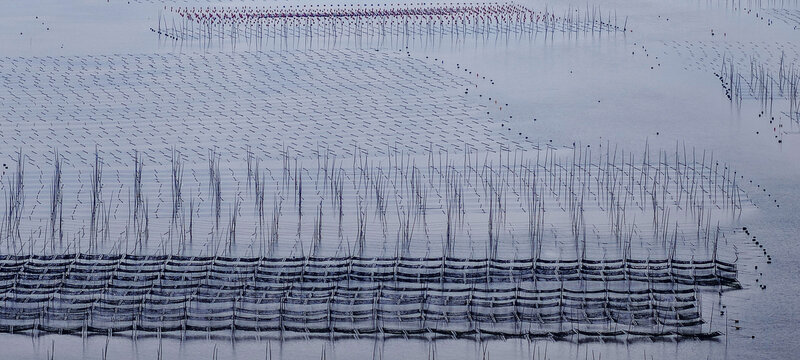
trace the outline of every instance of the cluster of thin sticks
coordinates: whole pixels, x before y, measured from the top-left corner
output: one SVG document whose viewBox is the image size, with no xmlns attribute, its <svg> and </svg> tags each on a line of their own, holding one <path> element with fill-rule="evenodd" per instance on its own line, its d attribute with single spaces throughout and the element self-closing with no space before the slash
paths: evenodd
<svg viewBox="0 0 800 360">
<path fill-rule="evenodd" d="M 726 97 L 740 106 L 744 98 L 752 98 L 758 100 L 762 109 L 771 113 L 775 99 L 785 99 L 788 103 L 790 119 L 796 122 L 800 122 L 796 115 L 800 106 L 800 68 L 793 62 L 789 62 L 785 59 L 785 55 L 782 51 L 777 71 L 751 57 L 749 63 L 749 70 L 741 70 L 738 63 L 730 57 L 723 57 L 721 67 L 718 76 L 726 90 Z"/>
<path fill-rule="evenodd" d="M 423 156 L 390 151 L 388 157 L 376 160 L 357 148 L 349 163 L 327 151 L 316 151 L 316 169 L 303 166 L 303 160 L 285 151 L 280 158 L 280 169 L 261 169 L 262 160 L 250 151 L 246 152 L 247 180 L 241 185 L 232 169 L 232 183 L 220 171 L 221 154 L 210 150 L 208 158 L 208 191 L 185 196 L 184 163 L 179 152 L 173 151 L 170 173 L 171 215 L 163 233 L 153 234 L 154 221 L 163 217 L 148 207 L 152 193 L 144 188 L 158 184 L 158 171 L 153 180 L 144 180 L 144 163 L 139 153 L 135 154 L 132 178 L 133 199 L 122 201 L 123 183 L 116 192 L 106 190 L 101 154 L 95 153 L 91 184 L 88 231 L 74 215 L 84 206 L 79 193 L 71 219 L 80 230 L 70 232 L 63 216 L 65 189 L 62 159 L 55 151 L 48 221 L 37 228 L 32 217 L 30 235 L 26 242 L 21 230 L 24 211 L 35 213 L 35 207 L 25 210 L 24 177 L 25 156 L 19 152 L 17 171 L 5 185 L 6 200 L 0 236 L 8 253 L 64 252 L 163 253 L 190 254 L 200 241 L 203 254 L 231 254 L 241 251 L 254 256 L 274 256 L 291 243 L 290 254 L 320 256 L 335 249 L 336 255 L 366 256 L 370 253 L 406 257 L 416 254 L 441 254 L 445 256 L 468 253 L 471 258 L 502 258 L 525 249 L 526 256 L 537 258 L 548 245 L 561 252 L 571 249 L 572 257 L 583 257 L 609 239 L 618 253 L 630 253 L 636 239 L 659 245 L 663 251 L 674 254 L 690 233 L 695 245 L 716 251 L 722 214 L 738 216 L 746 199 L 736 171 L 715 159 L 713 154 L 677 146 L 673 152 L 645 150 L 640 156 L 606 146 L 605 152 L 579 146 L 567 151 L 569 156 L 550 148 L 530 152 L 505 150 L 483 153 L 467 147 L 461 152 L 429 151 Z M 127 222 L 121 227 L 113 222 L 120 204 L 128 206 Z M 557 224 L 568 222 L 568 237 L 560 238 Z M 208 233 L 197 232 L 198 224 L 211 224 Z M 241 243 L 244 229 L 249 229 L 249 243 Z M 159 239 L 158 245 L 151 244 L 151 236 Z M 287 217 L 286 208 L 296 217 Z"/>
<path fill-rule="evenodd" d="M 562 13 L 546 8 L 542 11 L 532 10 L 517 4 L 470 4 L 433 6 L 381 5 L 358 7 L 289 8 L 251 7 L 170 7 L 168 12 L 174 15 L 171 20 L 159 14 L 157 26 L 152 31 L 175 41 L 194 43 L 205 46 L 228 41 L 233 45 L 241 43 L 254 47 L 280 43 L 284 45 L 301 42 L 307 46 L 318 40 L 318 44 L 336 45 L 341 44 L 367 46 L 398 42 L 406 42 L 445 36 L 461 40 L 467 37 L 482 38 L 490 35 L 507 37 L 542 33 L 549 35 L 560 33 L 592 35 L 627 31 L 627 17 L 618 20 L 616 13 L 609 11 L 604 14 L 600 7 L 586 5 L 585 9 L 571 6 Z"/>
</svg>

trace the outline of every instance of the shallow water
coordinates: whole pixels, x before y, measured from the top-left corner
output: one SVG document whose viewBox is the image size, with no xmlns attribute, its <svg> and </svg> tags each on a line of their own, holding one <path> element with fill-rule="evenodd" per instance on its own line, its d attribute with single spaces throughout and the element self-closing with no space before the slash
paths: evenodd
<svg viewBox="0 0 800 360">
<path fill-rule="evenodd" d="M 414 37 L 403 42 L 344 41 L 335 44 L 298 41 L 258 47 L 225 39 L 204 45 L 167 39 L 152 32 L 162 18 L 172 22 L 169 6 L 274 6 L 336 4 L 332 2 L 111 1 L 106 2 L 12 1 L 0 5 L 0 66 L 6 79 L 26 78 L 27 84 L 8 88 L 24 99 L 48 77 L 69 74 L 46 57 L 65 56 L 83 59 L 88 55 L 111 55 L 139 63 L 190 69 L 180 60 L 233 68 L 250 80 L 240 87 L 251 91 L 260 80 L 291 88 L 291 64 L 316 63 L 330 79 L 306 78 L 303 84 L 338 84 L 342 71 L 329 71 L 328 58 L 346 63 L 354 58 L 398 59 L 369 69 L 432 69 L 429 78 L 398 74 L 410 89 L 421 83 L 470 85 L 466 95 L 454 86 L 417 93 L 404 88 L 387 92 L 374 87 L 367 93 L 336 88 L 327 92 L 344 104 L 336 116 L 346 120 L 351 109 L 363 109 L 367 115 L 352 124 L 356 130 L 346 130 L 335 120 L 322 131 L 308 130 L 323 120 L 271 134 L 272 122 L 245 132 L 235 127 L 262 114 L 262 109 L 292 107 L 275 118 L 278 124 L 330 106 L 314 103 L 307 92 L 294 99 L 273 93 L 262 98 L 224 88 L 220 96 L 206 95 L 225 110 L 193 115 L 186 107 L 204 104 L 193 88 L 216 76 L 187 69 L 184 79 L 160 77 L 141 82 L 139 101 L 126 110 L 113 105 L 132 89 L 109 90 L 123 70 L 100 66 L 86 71 L 86 79 L 59 79 L 88 90 L 70 96 L 63 85 L 44 88 L 43 93 L 68 100 L 65 114 L 91 118 L 104 115 L 112 125 L 120 113 L 149 131 L 127 128 L 105 134 L 85 125 L 52 128 L 46 123 L 64 112 L 42 100 L 3 100 L 2 160 L 13 164 L 19 146 L 43 169 L 27 167 L 25 172 L 46 190 L 51 170 L 50 144 L 55 143 L 69 165 L 65 173 L 71 182 L 79 169 L 89 174 L 95 144 L 105 155 L 106 173 L 129 182 L 134 148 L 151 156 L 144 166 L 168 179 L 172 146 L 187 154 L 187 172 L 197 169 L 196 193 L 206 192 L 207 149 L 215 145 L 224 152 L 223 173 L 244 178 L 245 146 L 250 145 L 264 154 L 265 168 L 280 169 L 279 151 L 287 144 L 300 156 L 314 154 L 313 144 L 325 142 L 349 164 L 353 142 L 370 151 L 372 159 L 388 167 L 383 151 L 387 142 L 412 154 L 423 163 L 425 142 L 456 149 L 484 141 L 488 151 L 503 144 L 528 149 L 552 147 L 571 159 L 573 147 L 591 149 L 596 156 L 619 149 L 641 158 L 645 148 L 704 153 L 738 171 L 738 184 L 752 203 L 737 216 L 724 218 L 722 226 L 732 240 L 727 250 L 736 254 L 742 288 L 718 294 L 715 288 L 701 291 L 703 318 L 724 335 L 714 340 L 655 341 L 635 339 L 593 341 L 574 337 L 568 341 L 418 339 L 306 338 L 299 333 L 280 340 L 280 334 L 239 334 L 231 341 L 230 332 L 165 335 L 161 340 L 154 334 L 101 336 L 59 335 L 0 335 L 0 344 L 9 358 L 46 359 L 53 348 L 57 359 L 102 358 L 107 344 L 109 359 L 171 358 L 270 358 L 318 358 L 425 358 L 435 351 L 436 359 L 490 358 L 643 358 L 664 359 L 705 358 L 791 358 L 798 350 L 795 312 L 800 252 L 793 241 L 800 222 L 800 198 L 796 191 L 800 169 L 799 126 L 785 115 L 788 105 L 776 99 L 771 115 L 758 116 L 763 111 L 757 100 L 745 98 L 740 107 L 730 102 L 714 73 L 720 70 L 723 57 L 738 61 L 740 70 L 749 67 L 751 56 L 775 70 L 782 51 L 787 63 L 800 64 L 800 34 L 791 21 L 800 8 L 798 2 L 652 1 L 600 1 L 587 5 L 628 20 L 626 33 L 539 33 L 514 36 Z M 191 125 L 160 133 L 156 114 L 177 118 L 225 121 L 221 139 Z M 377 110 L 415 101 L 422 111 L 399 111 L 397 129 L 377 126 L 369 119 L 382 117 Z M 258 57 L 258 50 L 273 56 L 283 53 L 294 61 L 268 67 L 273 75 L 249 61 L 236 61 L 238 55 Z M 530 9 L 585 10 L 586 3 L 522 1 Z M 410 127 L 411 115 L 446 119 L 446 127 Z M 101 95 L 105 112 L 77 103 L 87 92 Z M 770 265 L 757 247 L 738 230 L 745 225 L 773 258 Z M 239 101 L 264 107 L 228 117 L 223 112 L 236 111 Z M 355 70 L 369 85 L 388 80 Z M 346 133 L 345 146 L 330 141 L 329 133 Z M 32 58 L 37 65 L 21 73 L 16 64 Z M 385 98 L 384 103 L 356 103 L 356 97 Z M 170 134 L 197 138 L 175 145 Z M 82 141 L 81 134 L 98 134 L 99 142 Z M 485 122 L 488 127 L 466 133 L 464 124 L 479 126 Z M 164 190 L 153 185 L 147 192 L 158 198 Z M 303 165 L 315 169 L 317 159 L 307 158 Z M 12 172 L 3 173 L 4 194 Z M 174 96 L 159 93 L 173 85 Z M 483 118 L 483 108 L 492 109 L 489 119 Z M 519 250 L 509 245 L 506 256 Z M 51 131 L 56 140 L 41 137 Z M 39 200 L 47 203 L 47 190 Z M 93 74 L 101 83 L 90 83 Z"/>
</svg>

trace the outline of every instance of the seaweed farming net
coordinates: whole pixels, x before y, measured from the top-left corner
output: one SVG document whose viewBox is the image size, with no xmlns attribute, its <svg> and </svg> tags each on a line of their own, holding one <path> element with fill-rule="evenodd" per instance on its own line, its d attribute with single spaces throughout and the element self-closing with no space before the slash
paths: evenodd
<svg viewBox="0 0 800 360">
<path fill-rule="evenodd" d="M 561 12 L 546 9 L 538 11 L 513 3 L 466 3 L 443 5 L 378 4 L 353 7 L 241 7 L 170 7 L 166 16 L 159 14 L 158 23 L 151 31 L 174 41 L 206 47 L 226 43 L 254 48 L 271 47 L 376 47 L 393 46 L 415 41 L 462 40 L 492 36 L 508 38 L 558 33 L 581 34 L 624 33 L 627 29 L 627 18 L 618 19 L 615 13 L 605 12 L 598 7 L 570 8 Z"/>
<path fill-rule="evenodd" d="M 687 149 L 625 151 L 606 143 L 556 148 L 513 135 L 506 120 L 518 115 L 487 94 L 472 94 L 480 83 L 494 83 L 455 65 L 465 77 L 453 75 L 438 59 L 413 59 L 406 53 L 334 51 L 125 56 L 13 58 L 0 63 L 4 86 L 0 96 L 15 106 L 0 106 L 7 129 L 0 136 L 6 152 L 0 186 L 4 196 L 0 236 L 0 328 L 1 332 L 146 332 L 238 330 L 386 336 L 713 336 L 717 334 L 703 323 L 701 291 L 737 288 L 737 217 L 753 208 L 736 171 L 709 152 Z M 12 121 L 20 116 L 37 120 L 27 123 Z"/>
<path fill-rule="evenodd" d="M 291 258 L 290 259 L 66 254 L 57 256 L 3 256 L 0 260 L 0 332 L 40 331 L 66 333 L 153 332 L 238 330 L 361 335 L 530 337 L 535 336 L 674 336 L 707 337 L 718 333 L 704 330 L 698 306 L 698 290 L 705 287 L 728 288 L 738 286 L 734 263 L 631 259 L 567 261 L 534 259 L 513 261 L 450 259 Z"/>
</svg>

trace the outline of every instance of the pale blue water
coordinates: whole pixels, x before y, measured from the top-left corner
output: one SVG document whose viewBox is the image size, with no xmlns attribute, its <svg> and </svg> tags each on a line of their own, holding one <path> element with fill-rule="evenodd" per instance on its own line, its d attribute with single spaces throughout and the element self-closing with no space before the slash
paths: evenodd
<svg viewBox="0 0 800 360">
<path fill-rule="evenodd" d="M 675 145 L 706 152 L 735 168 L 743 186 L 757 207 L 730 221 L 731 227 L 747 226 L 773 258 L 770 265 L 751 244 L 739 245 L 740 280 L 745 289 L 718 294 L 714 291 L 703 293 L 703 316 L 726 334 L 712 341 L 611 341 L 603 342 L 496 340 L 481 342 L 446 339 L 433 343 L 419 340 L 327 339 L 278 339 L 272 334 L 269 343 L 248 333 L 233 342 L 224 334 L 199 334 L 193 339 L 142 337 L 133 342 L 128 336 L 113 336 L 108 343 L 108 359 L 158 359 L 159 342 L 163 358 L 202 359 L 226 359 L 268 358 L 267 347 L 272 348 L 272 358 L 320 358 L 323 351 L 327 359 L 388 359 L 427 358 L 435 346 L 436 359 L 483 359 L 485 351 L 492 358 L 545 359 L 558 359 L 688 359 L 792 358 L 797 351 L 797 300 L 800 251 L 795 241 L 800 222 L 800 199 L 796 191 L 800 174 L 800 143 L 797 136 L 798 126 L 781 113 L 788 107 L 776 100 L 771 124 L 755 100 L 745 100 L 740 108 L 731 104 L 713 73 L 720 68 L 722 49 L 740 49 L 734 55 L 747 65 L 752 55 L 774 65 L 782 50 L 790 63 L 800 64 L 800 34 L 788 20 L 755 19 L 760 6 L 789 19 L 800 10 L 798 2 L 650 1 L 602 1 L 589 4 L 628 20 L 629 33 L 538 34 L 517 39 L 471 37 L 457 43 L 445 38 L 431 42 L 415 39 L 402 52 L 473 80 L 480 85 L 470 96 L 483 95 L 477 102 L 490 97 L 504 106 L 502 115 L 492 114 L 494 121 L 502 123 L 496 139 L 515 139 L 525 145 L 590 146 L 600 153 L 610 146 L 640 154 L 645 145 L 674 152 Z M 113 0 L 109 2 L 79 1 L 6 1 L 0 7 L 0 63 L 6 58 L 70 55 L 235 53 L 249 50 L 246 44 L 222 41 L 209 48 L 160 38 L 150 30 L 171 6 L 275 6 L 313 4 L 317 2 L 130 2 Z M 49 349 L 55 349 L 55 359 L 101 358 L 108 337 L 65 335 L 0 335 L 1 358 L 46 359 Z M 586 7 L 586 3 L 524 1 L 531 9 L 556 8 L 560 14 L 571 6 Z M 475 134 L 463 135 L 456 129 L 438 134 L 454 143 L 474 140 Z M 396 45 L 372 45 L 385 52 L 400 52 Z M 676 44 L 692 44 L 692 52 L 674 50 Z M 4 160 L 13 156 L 17 149 L 0 149 Z M 28 121 L 23 114 L 6 122 Z M 725 315 L 720 315 L 720 305 L 725 305 Z"/>
</svg>

